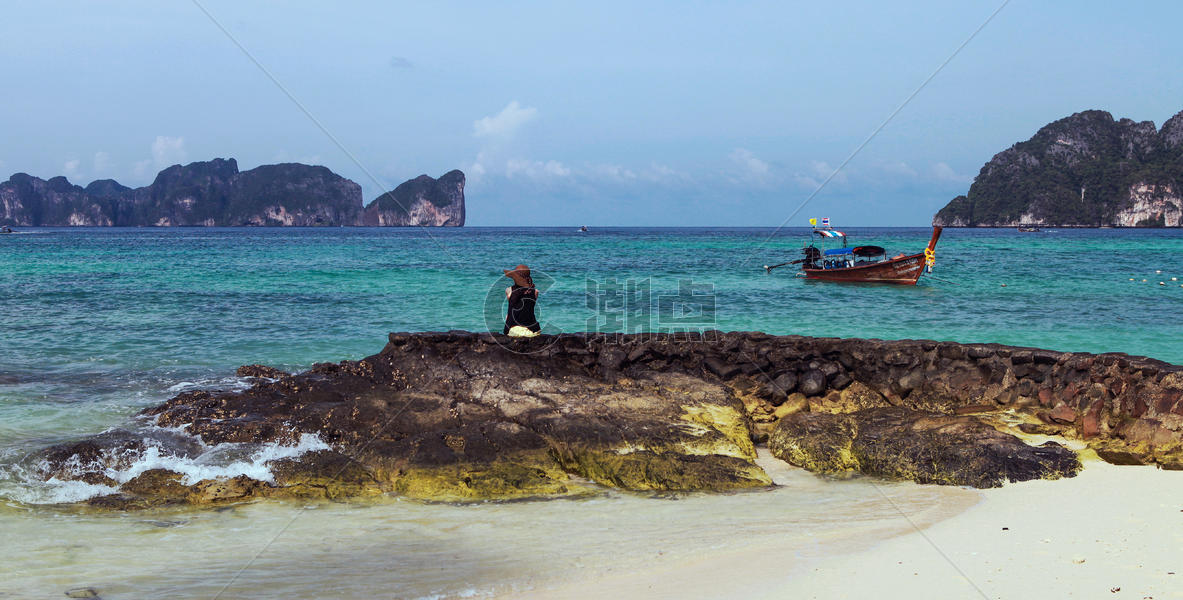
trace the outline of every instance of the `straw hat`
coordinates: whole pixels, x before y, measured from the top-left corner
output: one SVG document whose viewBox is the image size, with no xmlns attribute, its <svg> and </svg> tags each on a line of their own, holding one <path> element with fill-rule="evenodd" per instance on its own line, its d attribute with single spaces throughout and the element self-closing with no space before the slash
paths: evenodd
<svg viewBox="0 0 1183 600">
<path fill-rule="evenodd" d="M 517 284 L 524 287 L 534 287 L 529 267 L 523 264 L 519 264 L 513 270 L 503 270 L 503 273 Z"/>
</svg>

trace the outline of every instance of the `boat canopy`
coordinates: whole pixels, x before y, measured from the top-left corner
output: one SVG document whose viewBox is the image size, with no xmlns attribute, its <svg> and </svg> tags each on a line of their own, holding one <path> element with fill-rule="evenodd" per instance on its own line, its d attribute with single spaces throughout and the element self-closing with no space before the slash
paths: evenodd
<svg viewBox="0 0 1183 600">
<path fill-rule="evenodd" d="M 815 229 L 813 233 L 820 235 L 824 237 L 835 238 L 844 238 L 847 236 L 842 232 L 837 230 L 827 229 Z"/>
<path fill-rule="evenodd" d="M 859 246 L 853 248 L 853 252 L 856 256 L 869 257 L 882 255 L 886 253 L 884 247 L 874 246 Z"/>
<path fill-rule="evenodd" d="M 834 249 L 825 250 L 824 253 L 827 256 L 839 255 L 852 254 L 852 248 L 836 248 Z"/>
</svg>

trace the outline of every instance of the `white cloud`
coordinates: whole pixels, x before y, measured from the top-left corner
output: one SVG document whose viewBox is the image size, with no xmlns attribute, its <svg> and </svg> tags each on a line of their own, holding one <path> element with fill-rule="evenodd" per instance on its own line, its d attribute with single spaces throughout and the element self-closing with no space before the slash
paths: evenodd
<svg viewBox="0 0 1183 600">
<path fill-rule="evenodd" d="M 468 168 L 468 179 L 474 179 L 478 180 L 488 171 L 484 165 L 488 160 L 484 152 L 478 152 L 478 154 L 472 165 Z"/>
<path fill-rule="evenodd" d="M 729 156 L 731 160 L 743 170 L 745 175 L 749 177 L 761 178 L 767 175 L 769 171 L 769 164 L 758 158 L 749 150 L 742 148 L 736 148 Z"/>
<path fill-rule="evenodd" d="M 506 162 L 505 176 L 512 179 L 515 175 L 523 175 L 532 179 L 547 179 L 571 176 L 572 170 L 556 160 L 542 161 L 519 159 L 511 159 Z"/>
<path fill-rule="evenodd" d="M 957 174 L 946 162 L 938 162 L 933 165 L 931 169 L 932 176 L 937 180 L 961 183 L 967 183 L 973 180 L 971 176 Z"/>
<path fill-rule="evenodd" d="M 824 161 L 813 160 L 810 165 L 813 175 L 823 181 L 832 175 L 831 181 L 837 183 L 845 183 L 847 180 L 846 174 L 842 171 L 836 172 L 834 168 Z"/>
<path fill-rule="evenodd" d="M 482 185 L 494 177 L 538 184 L 562 180 L 567 184 L 594 187 L 599 184 L 608 185 L 634 185 L 642 182 L 651 183 L 686 179 L 685 175 L 667 166 L 655 164 L 648 168 L 639 168 L 610 163 L 585 163 L 573 166 L 559 160 L 533 157 L 520 135 L 528 124 L 539 116 L 539 111 L 535 107 L 524 106 L 516 100 L 509 102 L 499 113 L 473 121 L 473 137 L 479 140 L 479 147 L 475 157 L 465 170 L 470 186 Z M 767 172 L 767 165 L 756 159 L 759 164 Z"/>
<path fill-rule="evenodd" d="M 93 160 L 93 171 L 96 176 L 104 175 L 109 173 L 112 165 L 111 157 L 108 153 L 101 151 L 95 153 Z"/>
<path fill-rule="evenodd" d="M 535 118 L 538 113 L 537 109 L 530 107 L 523 107 L 516 100 L 512 101 L 497 115 L 485 117 L 473 122 L 473 137 L 512 138 L 521 126 Z"/>
<path fill-rule="evenodd" d="M 821 182 L 815 178 L 804 175 L 798 174 L 794 176 L 794 181 L 798 183 L 802 187 L 811 190 L 815 190 L 821 186 Z"/>
<path fill-rule="evenodd" d="M 637 180 L 637 173 L 632 170 L 620 165 L 612 164 L 592 164 L 587 169 L 589 175 L 599 180 L 617 182 L 627 182 Z"/>
<path fill-rule="evenodd" d="M 812 160 L 809 164 L 808 169 L 803 173 L 798 173 L 794 175 L 794 180 L 801 186 L 806 189 L 815 190 L 829 183 L 845 184 L 848 181 L 846 173 L 841 171 L 835 172 L 835 168 L 824 161 Z"/>
<path fill-rule="evenodd" d="M 75 158 L 66 162 L 63 167 L 63 174 L 68 178 L 78 177 L 81 173 L 77 170 L 81 162 Z"/>
<path fill-rule="evenodd" d="M 513 150 L 515 138 L 523 126 L 537 116 L 538 110 L 532 107 L 523 107 L 515 100 L 510 102 L 496 115 L 484 117 L 473 122 L 473 137 L 483 140 L 475 159 L 469 170 L 471 183 L 478 184 L 486 174 L 510 177 L 516 174 L 526 175 L 534 178 L 561 173 L 567 169 L 556 161 L 538 161 L 521 157 L 520 153 Z"/>
<path fill-rule="evenodd" d="M 682 173 L 666 165 L 656 163 L 652 163 L 646 173 L 650 175 L 651 177 L 660 179 L 669 178 L 679 178 L 683 176 Z"/>
<path fill-rule="evenodd" d="M 186 157 L 186 152 L 184 146 L 184 137 L 179 137 L 157 136 L 151 147 L 152 159 L 157 168 L 161 169 L 184 161 Z"/>
<path fill-rule="evenodd" d="M 885 172 L 892 174 L 910 177 L 914 177 L 918 175 L 915 169 L 914 169 L 904 161 L 890 161 L 878 165 L 879 168 Z"/>
</svg>

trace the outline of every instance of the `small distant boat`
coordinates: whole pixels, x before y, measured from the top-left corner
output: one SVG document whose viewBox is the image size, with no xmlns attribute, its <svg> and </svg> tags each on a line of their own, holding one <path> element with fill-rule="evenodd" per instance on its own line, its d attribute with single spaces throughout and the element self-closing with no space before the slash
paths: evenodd
<svg viewBox="0 0 1183 600">
<path fill-rule="evenodd" d="M 908 285 L 915 285 L 923 272 L 931 272 L 935 262 L 935 248 L 943 227 L 934 226 L 932 236 L 924 252 L 915 254 L 899 254 L 889 258 L 884 248 L 872 245 L 848 247 L 846 234 L 829 226 L 829 218 L 824 218 L 821 227 L 816 226 L 816 219 L 809 220 L 813 228 L 810 239 L 803 247 L 804 258 L 777 265 L 765 266 L 767 273 L 776 267 L 792 264 L 800 264 L 805 278 L 825 281 L 890 283 Z M 825 248 L 829 241 L 840 242 L 842 246 Z"/>
<path fill-rule="evenodd" d="M 579 229 L 578 231 L 583 232 L 587 232 L 589 231 L 586 225 L 582 225 Z"/>
<path fill-rule="evenodd" d="M 1023 227 L 1021 226 L 1016 229 L 1020 232 L 1028 233 L 1035 232 L 1041 232 L 1041 229 L 1037 227 Z"/>
<path fill-rule="evenodd" d="M 10 234 L 15 233 L 15 231 L 9 227 L 7 226 L 4 226 L 0 227 L 0 234 Z"/>
</svg>

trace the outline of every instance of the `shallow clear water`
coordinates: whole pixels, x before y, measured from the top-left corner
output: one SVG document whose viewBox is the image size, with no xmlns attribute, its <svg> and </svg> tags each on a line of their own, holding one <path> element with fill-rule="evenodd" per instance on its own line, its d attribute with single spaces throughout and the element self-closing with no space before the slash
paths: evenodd
<svg viewBox="0 0 1183 600">
<path fill-rule="evenodd" d="M 504 270 L 524 261 L 545 290 L 539 303 L 540 317 L 552 331 L 689 329 L 760 330 L 780 334 L 982 341 L 1090 352 L 1121 351 L 1183 364 L 1183 230 L 1062 230 L 1027 235 L 1010 230 L 946 230 L 938 246 L 936 272 L 915 287 L 836 284 L 800 280 L 788 266 L 767 275 L 760 266 L 796 259 L 805 231 L 760 229 L 606 229 L 580 234 L 571 229 L 435 229 L 36 229 L 0 238 L 0 494 L 12 507 L 0 513 L 2 528 L 26 536 L 67 536 L 100 551 L 141 535 L 160 536 L 213 553 L 218 531 L 237 531 L 215 513 L 192 516 L 192 526 L 142 529 L 137 517 L 86 516 L 16 501 L 62 497 L 31 487 L 19 468 L 30 450 L 120 426 L 137 426 L 131 415 L 191 387 L 238 387 L 233 371 L 239 364 L 264 363 L 296 371 L 318 361 L 359 358 L 380 351 L 390 330 L 501 329 Z M 513 505 L 478 508 L 394 503 L 363 510 L 330 506 L 324 527 L 353 527 L 352 513 L 399 520 L 408 511 L 425 511 L 445 521 L 495 513 L 511 540 L 515 521 L 526 527 L 531 515 L 572 506 L 575 514 L 599 515 L 592 502 L 621 504 L 642 513 L 662 502 L 610 495 L 594 501 Z M 917 253 L 927 243 L 930 229 L 847 229 L 852 242 Z M 762 498 L 760 519 L 776 521 L 778 502 L 789 502 L 800 519 L 820 518 L 824 509 L 780 490 Z M 70 550 L 37 550 L 27 570 L 52 569 Z M 253 541 L 274 522 L 259 516 L 239 521 Z M 234 515 L 267 515 L 279 508 L 252 507 L 232 510 Z M 725 507 L 730 500 L 706 498 L 700 502 Z M 526 560 L 523 548 L 507 560 Z M 457 529 L 461 538 L 483 534 Z M 146 557 L 129 553 L 129 565 Z M 804 495 L 825 494 L 824 485 Z M 414 593 L 434 590 L 424 583 Z"/>
<path fill-rule="evenodd" d="M 273 501 L 222 509 L 91 515 L 64 510 L 0 507 L 6 542 L 0 546 L 0 589 L 19 597 L 58 597 L 69 588 L 92 587 L 106 599 L 167 598 L 457 598 L 518 597 L 532 591 L 547 599 L 555 586 L 586 581 L 592 590 L 597 579 L 639 571 L 681 571 L 680 578 L 700 578 L 703 594 L 689 597 L 727 597 L 709 586 L 724 583 L 717 570 L 728 556 L 741 563 L 729 575 L 766 591 L 765 582 L 749 574 L 762 571 L 780 573 L 801 568 L 834 553 L 860 548 L 951 516 L 976 502 L 977 494 L 967 490 L 868 480 L 828 481 L 788 467 L 774 458 L 764 461 L 781 488 L 736 494 L 636 495 L 610 492 L 590 499 L 481 504 L 457 506 L 392 500 L 381 504 L 297 504 Z M 684 566 L 703 560 L 709 568 L 685 574 Z"/>
</svg>

